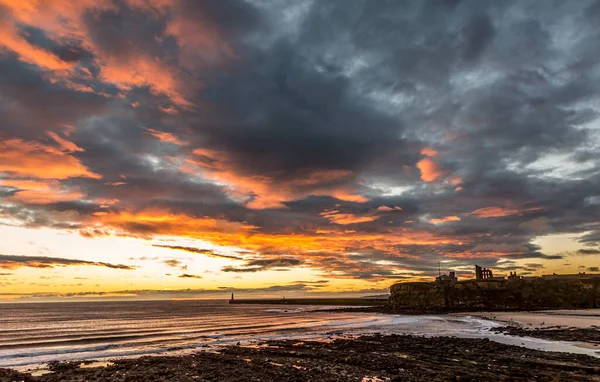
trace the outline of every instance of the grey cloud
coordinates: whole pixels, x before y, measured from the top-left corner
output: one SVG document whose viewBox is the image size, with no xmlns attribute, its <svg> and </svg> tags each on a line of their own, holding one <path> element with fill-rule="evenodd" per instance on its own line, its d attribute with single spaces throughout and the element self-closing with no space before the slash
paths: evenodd
<svg viewBox="0 0 600 382">
<path fill-rule="evenodd" d="M 479 15 L 474 15 L 468 24 L 463 29 L 463 37 L 464 39 L 462 57 L 467 61 L 471 61 L 477 59 L 489 44 L 493 38 L 495 33 L 495 29 L 488 14 L 481 14 Z"/>
<path fill-rule="evenodd" d="M 0 269 L 15 269 L 24 267 L 41 268 L 52 268 L 64 266 L 96 266 L 122 270 L 133 270 L 137 267 L 121 264 L 115 264 L 103 262 L 96 262 L 83 260 L 52 257 L 36 256 L 3 255 L 2 255 L 0 255 Z"/>
<path fill-rule="evenodd" d="M 599 255 L 600 253 L 600 249 L 581 249 L 577 251 L 577 254 L 582 255 Z"/>
<path fill-rule="evenodd" d="M 287 268 L 294 267 L 301 265 L 302 261 L 298 259 L 288 258 L 280 258 L 278 259 L 263 259 L 249 260 L 241 267 L 227 266 L 222 268 L 221 271 L 226 272 L 256 272 L 268 270 L 286 270 Z"/>
<path fill-rule="evenodd" d="M 599 245 L 600 243 L 600 230 L 595 230 L 582 236 L 579 240 L 581 242 L 587 245 Z"/>
<path fill-rule="evenodd" d="M 202 276 L 190 274 L 182 274 L 177 277 L 179 278 L 187 278 L 200 279 L 204 278 Z"/>
<path fill-rule="evenodd" d="M 153 247 L 170 249 L 182 251 L 191 253 L 195 253 L 205 255 L 210 257 L 221 258 L 236 260 L 243 260 L 243 258 L 235 256 L 227 255 L 220 254 L 212 250 L 208 249 L 203 249 L 192 247 L 181 246 L 167 245 L 162 245 L 154 244 Z"/>
<path fill-rule="evenodd" d="M 162 263 L 170 267 L 180 267 L 182 266 L 182 262 L 180 260 L 174 259 L 166 259 L 168 260 L 163 260 Z"/>
</svg>

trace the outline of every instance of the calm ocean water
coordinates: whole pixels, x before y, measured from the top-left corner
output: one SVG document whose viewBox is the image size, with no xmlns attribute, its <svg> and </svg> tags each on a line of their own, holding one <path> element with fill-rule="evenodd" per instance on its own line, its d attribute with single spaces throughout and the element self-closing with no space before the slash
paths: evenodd
<svg viewBox="0 0 600 382">
<path fill-rule="evenodd" d="M 490 333 L 489 328 L 502 324 L 470 316 L 409 316 L 355 313 L 335 313 L 320 311 L 324 307 L 286 307 L 271 305 L 230 305 L 225 301 L 187 300 L 181 301 L 73 302 L 63 303 L 0 304 L 0 367 L 20 367 L 37 365 L 53 360 L 66 360 L 101 359 L 165 353 L 187 352 L 203 348 L 237 343 L 248 344 L 258 341 L 281 338 L 326 338 L 332 335 L 371 333 L 375 332 L 472 337 L 485 337 L 501 342 L 542 349 L 594 354 L 591 350 L 560 342 L 518 338 Z"/>
</svg>

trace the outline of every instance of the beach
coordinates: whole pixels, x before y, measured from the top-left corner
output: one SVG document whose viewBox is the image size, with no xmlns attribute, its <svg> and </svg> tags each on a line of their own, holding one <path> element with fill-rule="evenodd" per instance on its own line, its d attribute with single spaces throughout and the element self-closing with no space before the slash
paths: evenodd
<svg viewBox="0 0 600 382">
<path fill-rule="evenodd" d="M 302 380 L 359 380 L 372 377 L 381 380 L 432 380 L 437 374 L 444 381 L 453 376 L 477 380 L 477 374 L 492 378 L 490 368 L 512 378 L 529 378 L 534 372 L 541 376 L 562 373 L 569 380 L 590 380 L 600 368 L 600 350 L 594 336 L 598 334 L 594 311 L 574 311 L 437 314 L 407 315 L 347 311 L 325 306 L 308 306 L 237 305 L 217 300 L 198 301 L 149 301 L 37 304 L 6 304 L 0 312 L 0 355 L 1 381 L 25 380 L 38 381 L 85 380 L 226 380 Z M 527 322 L 549 316 L 571 317 L 566 322 L 578 322 L 581 327 L 575 336 L 572 328 L 560 336 L 528 326 Z M 555 365 L 571 365 L 564 370 Z"/>
<path fill-rule="evenodd" d="M 600 309 L 588 309 L 584 310 L 555 310 L 533 311 L 494 312 L 482 312 L 470 313 L 471 315 L 502 322 L 517 324 L 533 328 L 561 327 L 576 328 L 589 328 L 595 326 L 600 326 Z"/>
<path fill-rule="evenodd" d="M 0 382 L 6 382 L 18 380 L 35 382 L 68 381 L 319 381 L 349 381 L 370 382 L 393 381 L 496 381 L 500 380 L 521 381 L 541 380 L 578 381 L 600 381 L 600 359 L 584 355 L 540 351 L 500 344 L 486 339 L 465 339 L 446 337 L 426 337 L 391 335 L 371 335 L 323 341 L 273 340 L 254 346 L 227 346 L 216 352 L 205 351 L 183 356 L 166 356 L 116 360 L 103 367 L 79 367 L 79 363 L 53 364 L 53 371 L 36 376 L 0 369 Z"/>
<path fill-rule="evenodd" d="M 590 309 L 588 310 L 555 310 L 528 312 L 492 312 L 474 313 L 474 315 L 485 319 L 490 319 L 505 324 L 491 329 L 492 332 L 499 333 L 513 337 L 545 339 L 551 341 L 558 341 L 574 343 L 583 348 L 592 349 L 600 349 L 600 309 Z"/>
</svg>

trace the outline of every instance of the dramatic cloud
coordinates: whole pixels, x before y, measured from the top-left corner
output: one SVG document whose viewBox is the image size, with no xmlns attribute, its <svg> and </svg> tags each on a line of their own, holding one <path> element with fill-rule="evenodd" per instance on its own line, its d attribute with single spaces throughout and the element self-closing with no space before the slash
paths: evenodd
<svg viewBox="0 0 600 382">
<path fill-rule="evenodd" d="M 0 269 L 15 269 L 24 267 L 39 268 L 51 268 L 67 266 L 95 266 L 121 270 L 132 270 L 136 269 L 135 267 L 121 264 L 114 264 L 102 262 L 96 262 L 72 259 L 37 256 L 0 255 Z"/>
<path fill-rule="evenodd" d="M 246 262 L 243 267 L 235 267 L 229 266 L 221 268 L 223 272 L 256 272 L 268 270 L 286 270 L 291 267 L 295 267 L 302 264 L 301 260 L 295 259 L 279 258 L 281 259 L 266 259 L 250 260 Z"/>
<path fill-rule="evenodd" d="M 203 277 L 198 275 L 186 274 L 182 274 L 177 277 L 182 278 L 187 278 L 198 279 L 202 279 Z"/>
<path fill-rule="evenodd" d="M 176 250 L 204 255 L 210 257 L 229 259 L 236 260 L 243 260 L 243 258 L 235 256 L 219 254 L 212 250 L 206 249 L 202 249 L 191 247 L 180 246 L 164 245 L 153 245 L 153 247 L 161 248 L 165 248 L 169 249 Z"/>
<path fill-rule="evenodd" d="M 582 255 L 600 255 L 600 249 L 581 249 L 577 251 L 577 254 Z"/>
<path fill-rule="evenodd" d="M 0 1 L 0 222 L 33 230 L 48 228 L 78 233 L 92 245 L 96 239 L 135 238 L 166 244 L 144 245 L 149 254 L 135 253 L 136 260 L 146 257 L 161 263 L 155 252 L 168 249 L 230 261 L 219 273 L 222 278 L 269 270 L 288 270 L 283 276 L 306 270 L 321 278 L 371 282 L 426 279 L 436 274 L 438 262 L 469 276 L 473 264 L 532 273 L 549 272 L 552 261 L 578 255 L 585 268 L 593 268 L 600 239 L 600 127 L 598 50 L 600 7 L 595 0 L 557 3 L 471 0 L 402 2 L 358 0 L 298 1 L 237 0 L 219 1 L 156 0 Z M 535 244 L 550 236 L 574 238 L 573 247 L 553 251 L 552 246 Z M 78 264 L 40 261 L 2 263 L 2 264 L 111 266 L 86 260 Z M 165 267 L 181 268 L 186 266 L 166 255 Z M 198 248 L 180 243 L 197 242 Z"/>
<path fill-rule="evenodd" d="M 182 262 L 176 259 L 166 259 L 168 260 L 163 260 L 162 263 L 170 267 L 180 267 L 182 266 Z"/>
<path fill-rule="evenodd" d="M 35 142 L 25 141 L 18 139 L 3 139 L 0 143 L 0 171 L 17 176 L 24 177 L 33 177 L 47 179 L 64 179 L 74 177 L 79 177 L 100 178 L 100 175 L 91 172 L 74 157 L 58 149 Z"/>
</svg>

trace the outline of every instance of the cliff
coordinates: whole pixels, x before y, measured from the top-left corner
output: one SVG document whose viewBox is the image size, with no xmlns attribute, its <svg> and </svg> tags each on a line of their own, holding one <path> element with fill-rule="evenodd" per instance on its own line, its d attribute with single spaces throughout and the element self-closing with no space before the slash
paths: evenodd
<svg viewBox="0 0 600 382">
<path fill-rule="evenodd" d="M 392 285 L 389 306 L 392 311 L 411 310 L 450 311 L 523 309 L 527 310 L 550 309 L 600 308 L 600 275 L 592 277 L 577 279 L 554 279 L 540 278 L 509 280 L 471 280 L 448 283 L 432 282 L 400 283 Z"/>
</svg>

